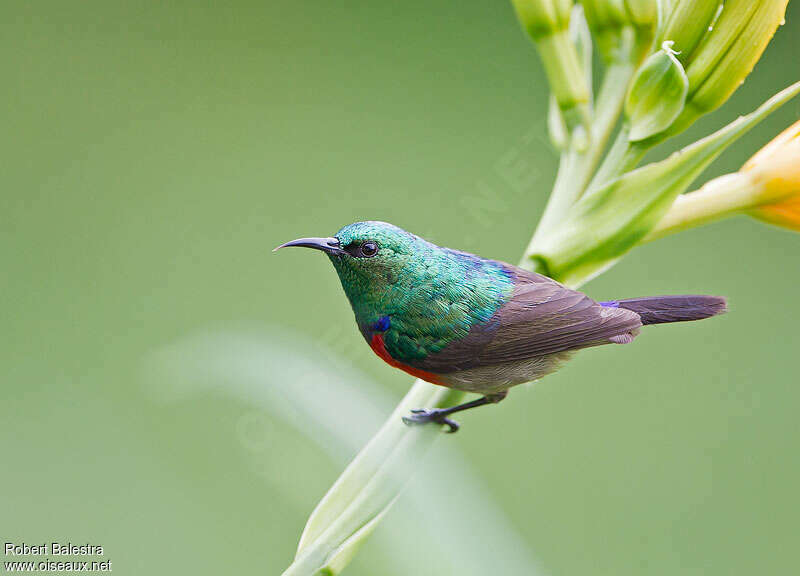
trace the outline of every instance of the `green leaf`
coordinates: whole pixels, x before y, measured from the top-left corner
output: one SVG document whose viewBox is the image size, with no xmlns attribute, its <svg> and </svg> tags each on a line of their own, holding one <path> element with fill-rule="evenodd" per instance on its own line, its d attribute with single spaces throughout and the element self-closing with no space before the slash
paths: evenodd
<svg viewBox="0 0 800 576">
<path fill-rule="evenodd" d="M 415 471 L 414 463 L 419 461 L 434 441 L 441 436 L 441 431 L 434 426 L 408 428 L 400 418 L 414 408 L 445 405 L 458 402 L 465 394 L 418 381 L 368 444 L 355 458 L 319 503 L 309 519 L 300 541 L 295 561 L 282 576 L 310 576 L 325 566 L 329 574 L 335 574 L 342 569 L 400 493 Z"/>
<path fill-rule="evenodd" d="M 683 67 L 674 54 L 671 48 L 671 42 L 664 42 L 662 49 L 650 56 L 636 73 L 628 93 L 625 104 L 625 112 L 630 124 L 629 141 L 634 142 L 640 141 L 666 130 L 678 116 L 684 108 L 689 87 L 688 79 Z"/>
</svg>

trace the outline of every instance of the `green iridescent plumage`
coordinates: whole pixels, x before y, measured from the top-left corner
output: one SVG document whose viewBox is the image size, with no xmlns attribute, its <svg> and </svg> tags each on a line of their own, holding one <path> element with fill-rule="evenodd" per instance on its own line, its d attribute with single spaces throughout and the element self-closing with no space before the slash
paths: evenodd
<svg viewBox="0 0 800 576">
<path fill-rule="evenodd" d="M 329 255 L 351 304 L 362 333 L 367 333 L 384 315 L 391 318 L 390 326 L 384 335 L 385 347 L 394 359 L 406 362 L 420 359 L 443 349 L 446 345 L 467 335 L 474 324 L 488 322 L 513 291 L 513 280 L 501 263 L 482 259 L 473 255 L 439 247 L 395 226 L 380 222 L 359 222 L 342 228 L 336 235 L 343 247 L 370 240 L 378 245 L 378 254 L 368 259 L 343 257 L 336 254 Z"/>
</svg>

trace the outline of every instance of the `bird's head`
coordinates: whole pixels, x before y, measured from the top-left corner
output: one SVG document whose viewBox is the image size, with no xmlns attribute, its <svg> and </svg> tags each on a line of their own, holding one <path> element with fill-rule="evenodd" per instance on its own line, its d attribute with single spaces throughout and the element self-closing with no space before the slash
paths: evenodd
<svg viewBox="0 0 800 576">
<path fill-rule="evenodd" d="M 355 309 L 361 304 L 378 303 L 385 299 L 395 297 L 398 292 L 407 291 L 429 264 L 431 256 L 435 257 L 438 247 L 392 224 L 378 221 L 364 221 L 345 226 L 332 237 L 323 238 L 315 237 L 297 239 L 278 246 L 275 250 L 286 247 L 303 247 L 321 250 L 327 254 L 337 271 L 344 289 Z"/>
</svg>

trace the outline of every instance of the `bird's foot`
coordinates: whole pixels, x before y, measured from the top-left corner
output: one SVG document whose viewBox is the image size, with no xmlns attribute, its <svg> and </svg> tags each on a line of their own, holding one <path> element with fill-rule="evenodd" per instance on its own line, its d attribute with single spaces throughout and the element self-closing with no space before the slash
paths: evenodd
<svg viewBox="0 0 800 576">
<path fill-rule="evenodd" d="M 448 412 L 444 410 L 438 409 L 429 410 L 425 409 L 411 409 L 411 415 L 402 417 L 403 422 L 409 426 L 430 424 L 433 423 L 449 426 L 447 433 L 456 433 L 459 429 L 459 424 L 455 421 L 447 417 Z"/>
</svg>

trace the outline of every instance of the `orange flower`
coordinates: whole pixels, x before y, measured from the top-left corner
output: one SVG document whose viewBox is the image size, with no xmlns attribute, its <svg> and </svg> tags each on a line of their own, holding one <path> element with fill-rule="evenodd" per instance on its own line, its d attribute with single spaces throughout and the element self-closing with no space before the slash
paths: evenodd
<svg viewBox="0 0 800 576">
<path fill-rule="evenodd" d="M 782 198 L 775 203 L 767 203 L 750 211 L 751 215 L 769 223 L 795 230 L 800 231 L 800 120 L 784 131 L 758 152 L 743 166 L 742 171 L 755 179 L 772 198 Z"/>
</svg>

